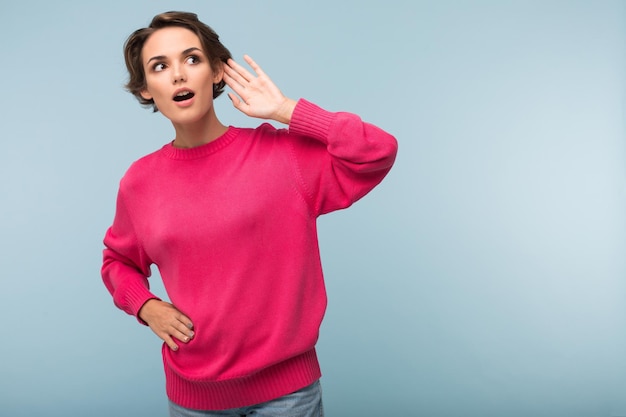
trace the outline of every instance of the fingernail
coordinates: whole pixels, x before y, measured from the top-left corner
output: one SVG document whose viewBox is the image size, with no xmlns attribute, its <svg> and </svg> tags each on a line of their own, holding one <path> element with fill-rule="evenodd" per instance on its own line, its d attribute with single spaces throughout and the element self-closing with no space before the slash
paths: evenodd
<svg viewBox="0 0 626 417">
<path fill-rule="evenodd" d="M 193 329 L 193 325 L 194 324 L 190 323 L 188 325 L 187 323 L 187 327 L 190 329 Z"/>
<path fill-rule="evenodd" d="M 194 332 L 193 331 L 189 333 L 189 336 L 190 338 L 194 336 Z"/>
<path fill-rule="evenodd" d="M 178 350 L 178 346 L 174 346 L 173 348 L 172 346 L 172 350 L 177 351 Z"/>
</svg>

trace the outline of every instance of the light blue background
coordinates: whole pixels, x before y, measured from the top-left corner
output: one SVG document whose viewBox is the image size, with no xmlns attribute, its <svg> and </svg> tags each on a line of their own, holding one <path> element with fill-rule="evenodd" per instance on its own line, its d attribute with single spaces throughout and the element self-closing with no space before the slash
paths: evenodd
<svg viewBox="0 0 626 417">
<path fill-rule="evenodd" d="M 112 220 L 118 181 L 130 163 L 173 138 L 172 128 L 162 116 L 143 109 L 121 88 L 126 79 L 121 46 L 132 30 L 145 26 L 154 14 L 171 9 L 194 11 L 217 31 L 236 58 L 251 54 L 288 96 L 305 97 L 329 109 L 351 111 L 395 134 L 401 147 L 395 168 L 380 186 L 352 208 L 320 219 L 321 242 L 330 303 L 319 343 L 327 416 L 626 416 L 626 229 L 626 202 L 624 130 L 626 3 L 622 1 L 285 1 L 20 1 L 4 2 L 0 30 L 1 81 L 0 216 L 0 414 L 4 416 L 165 416 L 167 412 L 158 338 L 114 306 L 99 277 L 103 234 Z M 238 114 L 224 97 L 216 103 L 222 122 L 252 127 L 260 122 Z"/>
</svg>

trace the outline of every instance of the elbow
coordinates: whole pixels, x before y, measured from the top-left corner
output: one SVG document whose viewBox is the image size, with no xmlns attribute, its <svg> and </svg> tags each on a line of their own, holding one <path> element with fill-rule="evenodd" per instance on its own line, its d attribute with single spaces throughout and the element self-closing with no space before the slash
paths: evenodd
<svg viewBox="0 0 626 417">
<path fill-rule="evenodd" d="M 397 140 L 394 136 L 389 134 L 386 141 L 385 141 L 387 146 L 386 149 L 387 159 L 389 164 L 388 166 L 390 169 L 393 165 L 395 161 L 397 155 L 398 149 L 398 142 Z"/>
</svg>

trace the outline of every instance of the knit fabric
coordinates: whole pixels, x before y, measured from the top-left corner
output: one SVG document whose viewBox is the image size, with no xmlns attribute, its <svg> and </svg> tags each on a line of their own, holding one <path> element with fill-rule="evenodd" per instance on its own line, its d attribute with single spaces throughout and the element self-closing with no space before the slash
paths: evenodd
<svg viewBox="0 0 626 417">
<path fill-rule="evenodd" d="M 163 345 L 163 354 L 167 394 L 173 402 L 187 408 L 214 410 L 241 407 L 261 403 L 301 389 L 319 379 L 321 374 L 314 348 L 327 303 L 317 239 L 316 219 L 319 215 L 347 207 L 365 195 L 383 179 L 394 162 L 398 144 L 393 136 L 349 113 L 327 111 L 305 100 L 299 100 L 288 129 L 277 129 L 266 123 L 255 129 L 229 127 L 225 134 L 205 145 L 188 149 L 176 148 L 169 144 L 133 163 L 120 182 L 115 218 L 104 239 L 102 278 L 117 307 L 135 316 L 146 301 L 156 297 L 149 289 L 150 266 L 158 266 L 169 300 L 194 322 L 194 338 L 174 351 Z"/>
</svg>

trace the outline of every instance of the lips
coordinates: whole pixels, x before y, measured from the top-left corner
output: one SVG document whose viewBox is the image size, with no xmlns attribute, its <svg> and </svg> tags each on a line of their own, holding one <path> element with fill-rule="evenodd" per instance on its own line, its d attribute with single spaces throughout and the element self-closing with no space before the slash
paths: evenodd
<svg viewBox="0 0 626 417">
<path fill-rule="evenodd" d="M 190 90 L 180 90 L 176 92 L 173 98 L 174 101 L 178 102 L 182 102 L 190 99 L 194 97 L 195 94 Z"/>
</svg>

